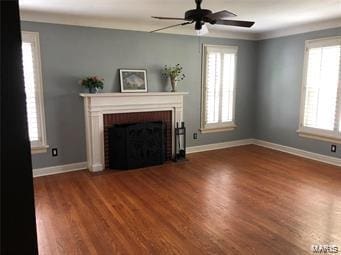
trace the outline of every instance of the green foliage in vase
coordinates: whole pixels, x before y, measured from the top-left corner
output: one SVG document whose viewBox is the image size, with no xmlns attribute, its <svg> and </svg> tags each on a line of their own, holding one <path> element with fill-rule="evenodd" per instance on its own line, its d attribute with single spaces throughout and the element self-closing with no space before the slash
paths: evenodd
<svg viewBox="0 0 341 255">
<path fill-rule="evenodd" d="M 185 78 L 185 74 L 182 73 L 183 68 L 182 67 L 180 64 L 176 64 L 175 66 L 167 66 L 166 64 L 162 72 L 162 76 L 168 78 L 169 76 L 169 78 L 174 80 L 177 81 L 183 80 Z"/>
<path fill-rule="evenodd" d="M 81 80 L 80 79 L 80 84 L 86 88 L 96 88 L 103 89 L 104 85 L 104 79 L 97 76 L 90 76 L 85 78 Z"/>
</svg>

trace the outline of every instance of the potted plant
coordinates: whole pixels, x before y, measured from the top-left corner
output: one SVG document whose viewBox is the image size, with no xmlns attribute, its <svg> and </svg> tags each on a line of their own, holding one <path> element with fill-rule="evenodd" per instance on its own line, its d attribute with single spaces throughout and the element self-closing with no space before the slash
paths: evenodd
<svg viewBox="0 0 341 255">
<path fill-rule="evenodd" d="M 104 79 L 100 78 L 97 76 L 90 76 L 85 78 L 79 81 L 81 85 L 89 90 L 89 93 L 97 93 L 99 89 L 103 89 L 104 83 Z"/>
<path fill-rule="evenodd" d="M 176 86 L 177 86 L 177 82 L 184 79 L 185 78 L 185 74 L 182 73 L 182 69 L 183 69 L 180 64 L 176 64 L 175 66 L 167 66 L 166 64 L 162 72 L 163 76 L 167 77 L 167 78 L 169 77 L 171 84 L 172 88 L 171 92 L 175 92 Z"/>
</svg>

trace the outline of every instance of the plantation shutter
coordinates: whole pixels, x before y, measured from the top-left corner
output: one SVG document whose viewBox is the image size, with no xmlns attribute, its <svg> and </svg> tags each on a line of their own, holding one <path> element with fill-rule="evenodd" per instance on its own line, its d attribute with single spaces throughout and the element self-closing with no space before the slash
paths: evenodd
<svg viewBox="0 0 341 255">
<path fill-rule="evenodd" d="M 41 74 L 40 58 L 39 39 L 38 33 L 30 32 L 22 32 L 22 55 L 23 61 L 24 81 L 26 97 L 27 116 L 29 136 L 31 143 L 31 147 L 37 152 L 43 152 L 48 147 L 46 143 L 45 120 L 44 116 L 43 97 Z M 41 151 L 36 151 L 39 149 Z"/>
<path fill-rule="evenodd" d="M 207 128 L 217 128 L 227 126 L 233 122 L 234 116 L 234 101 L 235 79 L 236 60 L 237 48 L 233 47 L 205 46 L 204 50 L 205 62 L 204 98 L 204 126 Z"/>
<path fill-rule="evenodd" d="M 224 70 L 222 80 L 223 78 L 222 89 L 223 93 L 222 94 L 222 122 L 225 122 L 232 121 L 233 117 L 233 106 L 234 108 L 233 99 L 234 91 L 235 67 L 235 63 L 236 55 L 234 54 L 224 54 Z"/>
<path fill-rule="evenodd" d="M 221 54 L 218 52 L 209 52 L 207 59 L 207 72 L 206 95 L 206 123 L 218 123 L 219 119 L 219 104 L 220 98 L 221 66 Z"/>
<path fill-rule="evenodd" d="M 341 132 L 340 103 L 340 65 L 341 45 L 340 40 L 326 41 L 323 43 L 309 44 L 306 49 L 306 62 L 306 74 L 304 86 L 304 90 L 305 98 L 304 107 L 303 126 L 305 127 L 323 130 L 333 133 Z"/>
<path fill-rule="evenodd" d="M 29 131 L 30 141 L 39 141 L 39 121 L 37 105 L 37 96 L 36 98 L 37 90 L 35 84 L 36 79 L 34 69 L 34 61 L 32 49 L 32 43 L 27 42 L 23 42 L 22 46 L 23 56 L 24 75 L 25 87 L 26 97 L 27 115 Z"/>
</svg>

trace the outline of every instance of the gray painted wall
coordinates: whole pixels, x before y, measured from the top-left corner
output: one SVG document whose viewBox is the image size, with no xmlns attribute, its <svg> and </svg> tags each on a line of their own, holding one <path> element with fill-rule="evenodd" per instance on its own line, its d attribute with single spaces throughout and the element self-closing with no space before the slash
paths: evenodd
<svg viewBox="0 0 341 255">
<path fill-rule="evenodd" d="M 27 22 L 22 22 L 22 30 L 40 32 L 40 37 L 45 109 L 47 132 L 47 141 L 51 148 L 57 147 L 59 151 L 59 157 L 52 157 L 49 149 L 47 153 L 33 155 L 33 167 L 38 168 L 86 161 L 85 140 L 84 115 L 82 100 L 79 96 L 81 90 L 77 80 L 92 73 L 105 78 L 105 92 L 119 91 L 119 81 L 118 68 L 128 68 L 147 69 L 148 87 L 149 91 L 170 91 L 168 83 L 161 79 L 160 72 L 165 64 L 173 65 L 178 63 L 183 66 L 186 77 L 179 87 L 179 91 L 186 91 L 190 93 L 185 99 L 184 108 L 184 117 L 188 130 L 188 145 L 192 146 L 248 138 L 252 138 L 254 134 L 255 96 L 257 49 L 257 42 L 242 40 L 231 40 L 227 39 L 163 34 L 127 31 Z M 239 46 L 237 74 L 236 103 L 236 122 L 238 127 L 235 131 L 201 135 L 198 131 L 200 124 L 201 70 L 201 43 Z M 198 140 L 192 140 L 192 132 L 198 132 Z"/>
<path fill-rule="evenodd" d="M 258 58 L 256 98 L 256 104 L 257 128 L 255 134 L 256 138 L 271 142 L 293 147 L 326 155 L 341 157 L 341 147 L 339 146 L 337 153 L 330 153 L 330 147 L 331 143 L 325 142 L 299 137 L 296 132 L 299 125 L 299 119 L 301 88 L 303 69 L 304 45 L 306 40 L 341 35 L 341 28 L 332 29 L 278 38 L 260 41 L 258 43 Z"/>
<path fill-rule="evenodd" d="M 51 157 L 51 152 L 33 155 L 33 167 L 38 168 L 86 161 L 85 142 L 84 113 L 82 99 L 78 96 L 82 90 L 78 84 L 78 79 L 91 74 L 97 74 L 105 79 L 105 92 L 119 91 L 119 80 L 118 69 L 123 68 L 147 69 L 148 87 L 149 91 L 170 91 L 168 81 L 161 79 L 160 72 L 165 64 L 173 65 L 178 63 L 182 65 L 187 78 L 180 84 L 179 91 L 186 91 L 190 93 L 185 99 L 184 116 L 188 130 L 188 145 L 193 146 L 249 138 L 254 138 L 332 156 L 341 157 L 341 149 L 336 154 L 330 152 L 330 143 L 299 137 L 296 132 L 298 127 L 304 47 L 304 40 L 341 35 L 341 28 L 332 29 L 260 41 L 234 40 L 219 38 L 198 37 L 105 29 L 29 22 L 22 22 L 22 30 L 39 32 L 40 36 L 47 135 L 48 144 L 59 149 L 59 157 Z M 237 76 L 236 101 L 236 122 L 238 127 L 235 131 L 201 135 L 198 131 L 200 125 L 201 65 L 201 48 L 202 44 L 239 45 Z M 192 140 L 192 132 L 198 132 L 198 140 Z"/>
</svg>

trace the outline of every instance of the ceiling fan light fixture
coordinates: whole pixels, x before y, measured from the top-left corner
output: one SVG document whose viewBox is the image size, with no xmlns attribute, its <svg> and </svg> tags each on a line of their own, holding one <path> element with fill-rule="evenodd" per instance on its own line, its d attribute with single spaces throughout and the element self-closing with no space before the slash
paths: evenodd
<svg viewBox="0 0 341 255">
<path fill-rule="evenodd" d="M 195 30 L 197 35 L 197 36 L 201 36 L 205 35 L 209 33 L 209 31 L 206 24 L 204 24 L 200 30 Z"/>
</svg>

